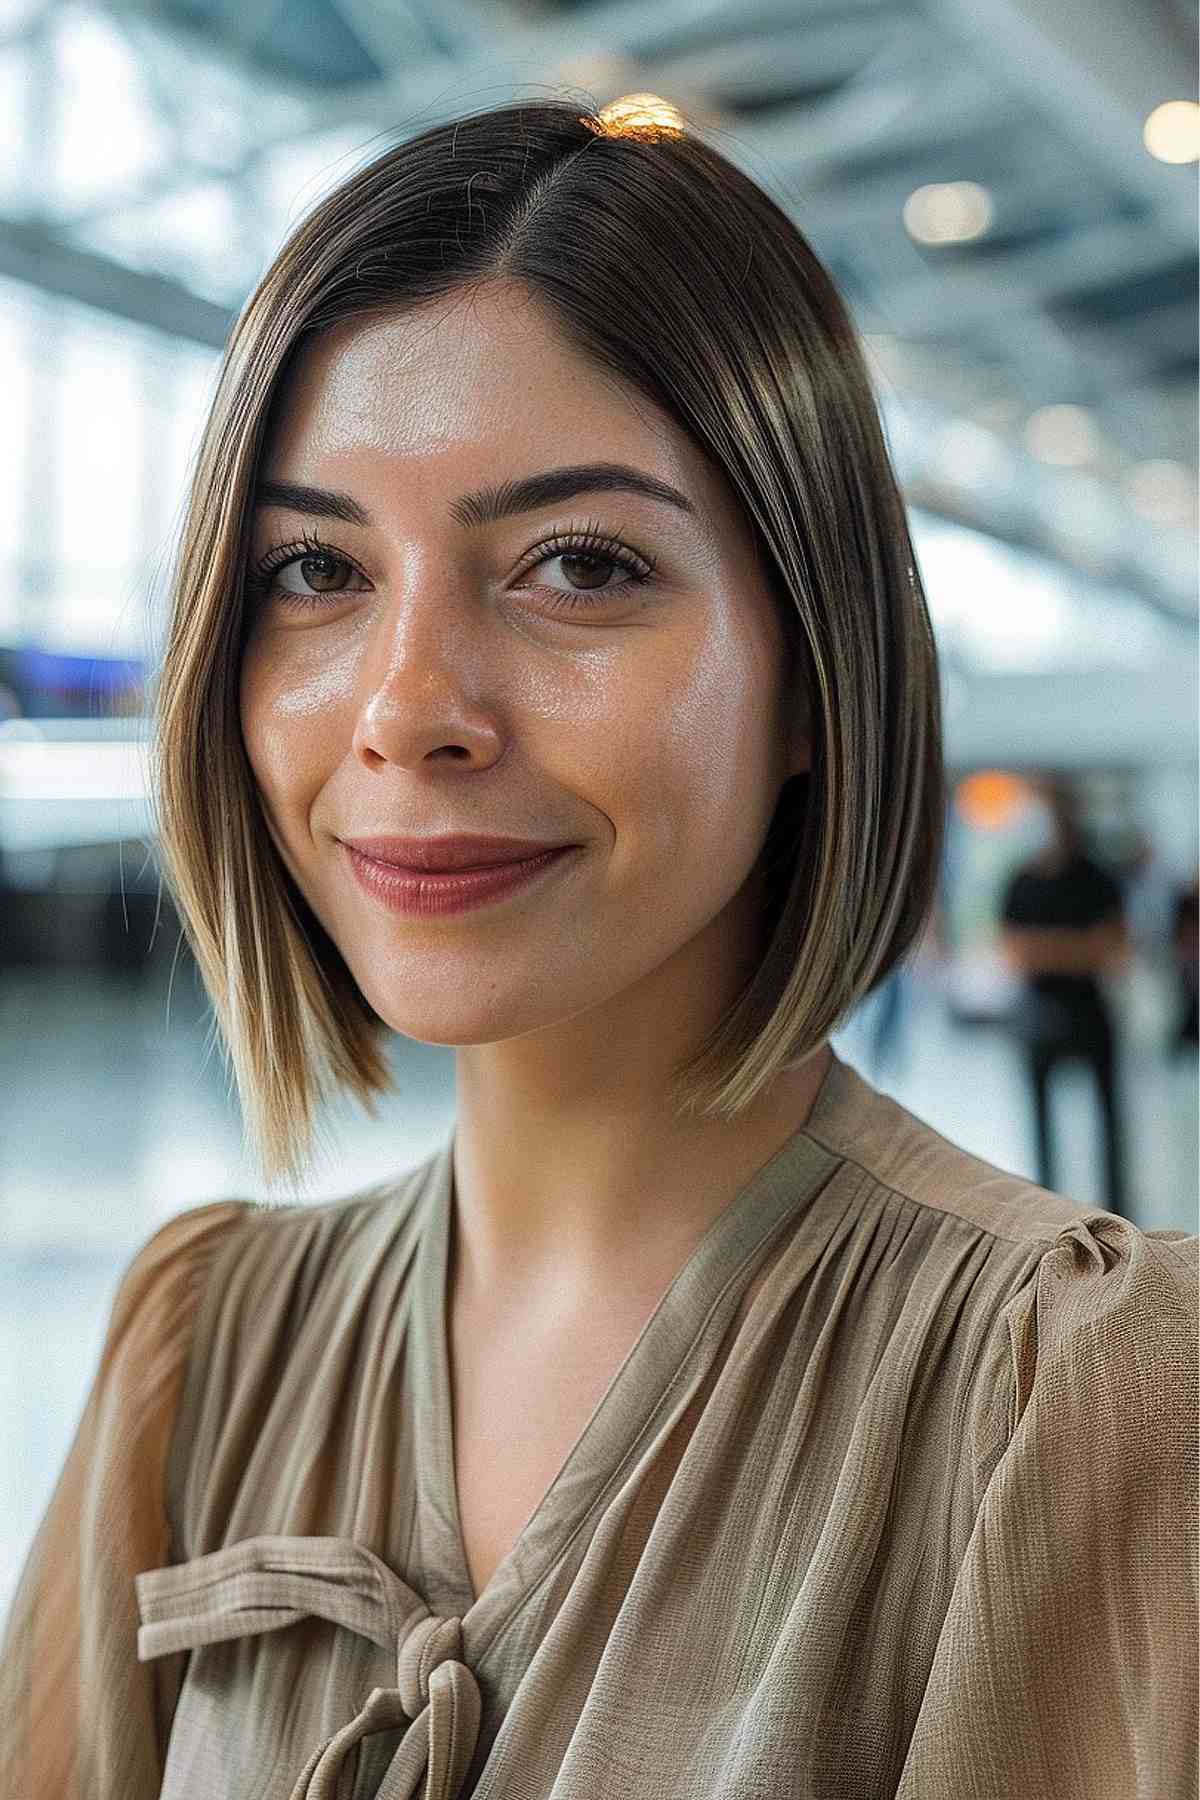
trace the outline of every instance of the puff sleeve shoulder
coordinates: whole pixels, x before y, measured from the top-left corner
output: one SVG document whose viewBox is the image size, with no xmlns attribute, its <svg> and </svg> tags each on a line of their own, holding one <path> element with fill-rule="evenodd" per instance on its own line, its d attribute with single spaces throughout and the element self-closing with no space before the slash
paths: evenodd
<svg viewBox="0 0 1200 1800">
<path fill-rule="evenodd" d="M 1197 1238 L 1176 1232 L 1142 1233 L 1113 1215 L 1092 1215 L 1061 1231 L 997 1322 L 1008 1338 L 1009 1437 L 986 1487 L 946 1615 L 897 1792 L 900 1800 L 1196 1800 L 1197 1778 L 1198 1311 Z"/>
<path fill-rule="evenodd" d="M 0 1800 L 149 1800 L 160 1792 L 166 1747 L 185 1659 L 179 1655 L 144 1665 L 138 1661 L 135 1574 L 169 1560 L 165 1470 L 199 1301 L 214 1258 L 255 1204 L 228 1199 L 195 1208 L 168 1220 L 139 1250 L 123 1273 L 113 1302 L 99 1363 L 70 1449 L 22 1571 L 0 1642 Z"/>
</svg>

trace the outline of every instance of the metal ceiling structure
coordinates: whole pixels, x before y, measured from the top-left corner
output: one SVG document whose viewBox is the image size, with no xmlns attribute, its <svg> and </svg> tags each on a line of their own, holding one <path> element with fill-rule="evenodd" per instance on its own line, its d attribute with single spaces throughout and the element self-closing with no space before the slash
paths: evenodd
<svg viewBox="0 0 1200 1800">
<path fill-rule="evenodd" d="M 908 420 L 896 456 L 911 501 L 1129 588 L 1162 614 L 1195 619 L 1195 514 L 1147 515 L 1130 480 L 1146 464 L 1182 469 L 1195 485 L 1197 349 L 1195 166 L 1158 162 L 1142 143 L 1143 122 L 1157 103 L 1193 94 L 1197 20 L 1185 0 L 815 0 L 623 0 L 110 0 L 85 7 L 9 0 L 0 54 L 24 60 L 28 106 L 23 158 L 0 195 L 0 272 L 210 346 L 222 346 L 237 308 L 297 215 L 359 159 L 443 119 L 509 100 L 565 92 L 598 105 L 624 92 L 650 90 L 675 103 L 794 216 L 841 287 L 866 338 L 888 416 Z M 146 117 L 139 147 L 90 186 L 79 165 L 56 167 L 48 146 L 71 118 L 72 94 L 113 82 L 112 130 L 135 101 Z M 920 243 L 906 225 L 906 202 L 926 185 L 968 181 L 987 192 L 991 224 L 968 242 Z M 1047 406 L 1083 409 L 1091 445 L 1071 466 L 1049 466 L 1030 449 L 1029 419 Z M 53 36 L 69 12 L 84 43 L 67 83 Z M 104 45 L 115 37 L 132 52 L 136 93 L 110 72 Z M 90 58 L 83 23 L 101 26 Z"/>
</svg>

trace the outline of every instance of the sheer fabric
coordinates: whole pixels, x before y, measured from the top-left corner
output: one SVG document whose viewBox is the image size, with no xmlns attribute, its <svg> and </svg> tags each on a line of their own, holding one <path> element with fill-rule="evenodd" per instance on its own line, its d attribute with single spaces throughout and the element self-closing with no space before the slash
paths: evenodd
<svg viewBox="0 0 1200 1800">
<path fill-rule="evenodd" d="M 174 1217 L 138 1252 L 119 1285 L 94 1381 L 61 1475 L 32 1546 L 10 1608 L 0 1659 L 0 1794 L 24 1800 L 94 1800 L 94 1796 L 124 1794 L 131 1800 L 157 1794 L 184 1659 L 178 1656 L 143 1666 L 133 1653 L 138 1622 L 134 1576 L 169 1557 L 169 1535 L 164 1507 L 166 1465 L 199 1295 L 215 1252 L 245 1208 L 241 1202 L 220 1202 Z"/>
<path fill-rule="evenodd" d="M 232 1200 L 180 1215 L 152 1238 L 128 1268 L 77 1438 L 27 1563 L 0 1652 L 0 1800 L 397 1800 L 436 1794 L 440 1800 L 745 1800 L 749 1794 L 931 1800 L 1194 1800 L 1197 1780 L 1197 1238 L 1138 1229 L 973 1158 L 834 1058 L 810 1118 L 727 1206 L 667 1292 L 506 1560 L 474 1595 L 458 1528 L 445 1331 L 446 1252 L 453 1199 L 452 1142 L 403 1178 L 336 1204 L 275 1210 Z"/>
</svg>

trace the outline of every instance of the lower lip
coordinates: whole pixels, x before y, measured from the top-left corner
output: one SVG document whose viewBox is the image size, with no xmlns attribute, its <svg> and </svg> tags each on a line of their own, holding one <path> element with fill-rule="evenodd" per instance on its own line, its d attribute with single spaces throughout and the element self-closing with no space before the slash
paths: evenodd
<svg viewBox="0 0 1200 1800">
<path fill-rule="evenodd" d="M 537 878 L 544 871 L 562 860 L 575 846 L 560 847 L 523 861 L 449 874 L 434 874 L 410 870 L 374 859 L 346 845 L 347 853 L 356 878 L 365 891 L 392 911 L 412 916 L 427 917 L 460 913 L 496 901 Z"/>
</svg>

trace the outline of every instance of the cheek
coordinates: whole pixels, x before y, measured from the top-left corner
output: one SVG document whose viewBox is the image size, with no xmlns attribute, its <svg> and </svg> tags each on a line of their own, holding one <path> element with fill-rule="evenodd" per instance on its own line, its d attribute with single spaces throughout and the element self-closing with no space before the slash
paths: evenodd
<svg viewBox="0 0 1200 1800">
<path fill-rule="evenodd" d="M 715 629 L 664 693 L 664 703 L 650 733 L 656 762 L 686 811 L 710 835 L 733 831 L 736 838 L 755 835 L 763 806 L 769 814 L 774 804 L 778 673 L 767 649 L 730 626 L 728 630 Z"/>
<path fill-rule="evenodd" d="M 299 808 L 303 808 L 325 778 L 324 761 L 332 750 L 338 736 L 329 696 L 320 699 L 311 692 L 312 685 L 322 685 L 319 673 L 310 681 L 296 681 L 289 672 L 268 661 L 266 657 L 248 652 L 243 664 L 239 689 L 240 720 L 244 746 L 266 810 L 284 833 Z M 319 717 L 322 729 L 313 729 Z"/>
</svg>

